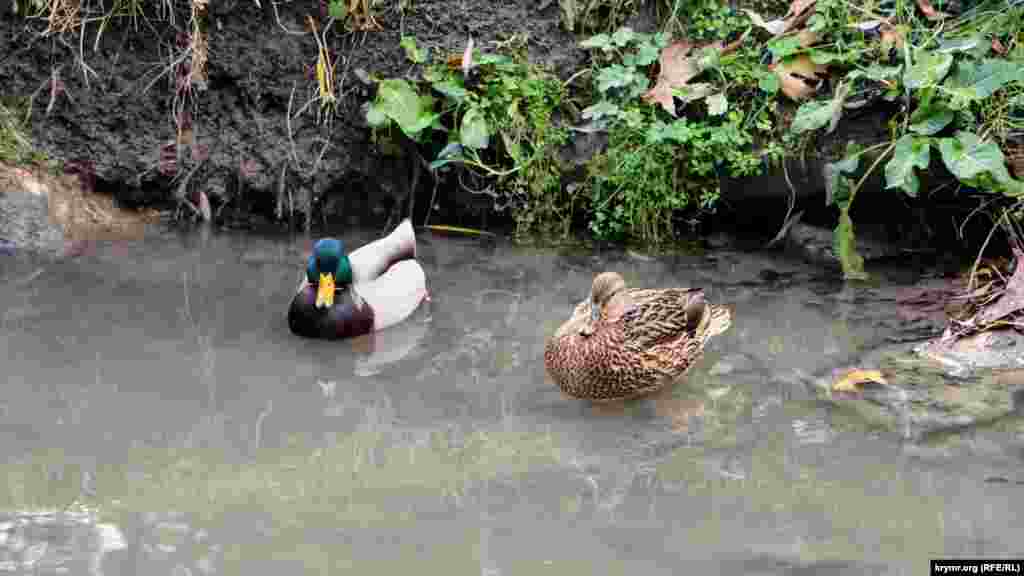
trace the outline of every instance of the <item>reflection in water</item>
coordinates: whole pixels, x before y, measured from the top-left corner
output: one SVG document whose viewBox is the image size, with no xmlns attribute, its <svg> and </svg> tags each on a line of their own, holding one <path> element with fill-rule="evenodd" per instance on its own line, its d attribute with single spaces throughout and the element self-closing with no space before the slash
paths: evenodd
<svg viewBox="0 0 1024 576">
<path fill-rule="evenodd" d="M 73 574 L 455 573 L 677 574 L 689 568 L 717 573 L 786 573 L 829 569 L 857 573 L 918 573 L 929 557 L 960 554 L 999 555 L 1014 550 L 1024 521 L 1012 512 L 1020 455 L 1013 442 L 1020 429 L 994 430 L 970 441 L 915 449 L 813 399 L 807 379 L 856 361 L 906 329 L 884 293 L 888 286 L 846 287 L 794 261 L 732 252 L 637 259 L 623 253 L 579 253 L 521 248 L 496 242 L 422 236 L 420 254 L 434 297 L 405 324 L 348 342 L 309 341 L 291 337 L 284 318 L 310 240 L 260 238 L 207 231 L 205 236 L 164 232 L 113 249 L 102 243 L 71 261 L 27 252 L 0 259 L 5 385 L 0 402 L 0 445 L 4 454 L 0 500 L 4 571 L 15 573 L 60 573 L 57 558 Z M 715 341 L 683 382 L 647 399 L 599 406 L 564 398 L 543 372 L 543 342 L 587 293 L 595 271 L 617 269 L 632 283 L 654 286 L 701 284 L 711 299 L 734 306 L 734 328 Z M 57 514 L 47 529 L 26 529 L 17 510 L 62 509 L 76 500 L 96 507 L 90 524 Z M 343 237 L 352 246 L 376 237 L 369 231 Z M 1010 478 L 1004 485 L 983 482 L 995 476 Z"/>
</svg>

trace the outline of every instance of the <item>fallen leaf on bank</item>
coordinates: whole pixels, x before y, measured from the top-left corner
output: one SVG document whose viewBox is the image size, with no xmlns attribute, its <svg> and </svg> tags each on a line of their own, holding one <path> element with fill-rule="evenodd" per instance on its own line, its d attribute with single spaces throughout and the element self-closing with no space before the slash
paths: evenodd
<svg viewBox="0 0 1024 576">
<path fill-rule="evenodd" d="M 940 20 L 948 15 L 937 10 L 930 4 L 929 0 L 917 0 L 917 3 L 923 14 L 930 20 Z"/>
<path fill-rule="evenodd" d="M 834 383 L 831 388 L 833 392 L 841 392 L 858 393 L 864 383 L 874 383 L 883 385 L 887 385 L 887 383 L 879 370 L 870 370 L 852 369 L 844 374 Z"/>
<path fill-rule="evenodd" d="M 978 316 L 979 323 L 983 325 L 991 323 L 1024 309 L 1024 253 L 1015 248 L 1013 250 L 1017 259 L 1017 264 L 1013 274 L 1006 283 L 1005 292 L 991 307 L 985 307 Z"/>
<path fill-rule="evenodd" d="M 805 29 L 797 33 L 796 36 L 799 42 L 801 47 L 809 47 L 816 43 L 819 39 L 819 35 L 810 30 Z"/>
<path fill-rule="evenodd" d="M 673 90 L 684 87 L 689 80 L 698 75 L 701 71 L 698 67 L 696 59 L 688 56 L 691 52 L 693 45 L 685 41 L 679 41 L 671 44 L 662 50 L 659 60 L 660 68 L 656 85 L 643 95 L 643 99 L 648 102 L 657 102 L 667 111 L 674 116 L 676 115 L 675 105 L 673 99 Z"/>
<path fill-rule="evenodd" d="M 804 54 L 784 62 L 774 64 L 768 67 L 775 73 L 778 78 L 782 92 L 792 100 L 804 100 L 814 94 L 821 82 L 819 76 L 827 71 L 827 66 L 814 63 L 808 55 Z"/>
<path fill-rule="evenodd" d="M 881 42 L 883 51 L 887 52 L 893 45 L 898 49 L 903 47 L 904 43 L 904 33 L 899 29 L 887 24 L 883 26 L 881 34 Z"/>
<path fill-rule="evenodd" d="M 791 3 L 789 11 L 787 14 L 787 18 L 791 18 L 803 15 L 805 11 L 814 6 L 817 0 L 795 0 Z"/>
<path fill-rule="evenodd" d="M 642 96 L 645 102 L 659 104 L 672 115 L 676 115 L 674 100 L 677 91 L 684 92 L 680 97 L 687 102 L 700 99 L 713 93 L 713 87 L 708 84 L 699 84 L 689 85 L 688 82 L 708 68 L 716 65 L 719 57 L 734 51 L 747 39 L 745 34 L 727 46 L 717 42 L 702 46 L 696 46 L 686 41 L 677 41 L 663 49 L 659 58 L 659 74 L 656 84 Z"/>
<path fill-rule="evenodd" d="M 794 0 L 786 17 L 786 31 L 791 31 L 800 27 L 814 14 L 816 5 L 816 0 Z"/>
</svg>

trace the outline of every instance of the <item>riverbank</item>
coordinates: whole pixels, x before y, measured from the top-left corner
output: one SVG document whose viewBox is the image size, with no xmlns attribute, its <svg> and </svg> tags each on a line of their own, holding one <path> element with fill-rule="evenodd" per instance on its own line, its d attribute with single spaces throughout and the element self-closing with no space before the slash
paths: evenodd
<svg viewBox="0 0 1024 576">
<path fill-rule="evenodd" d="M 583 235 L 604 241 L 655 244 L 722 231 L 742 233 L 766 244 L 782 230 L 834 228 L 832 256 L 850 278 L 859 275 L 857 241 L 893 244 L 892 253 L 978 249 L 992 225 L 972 212 L 1015 209 L 1021 180 L 1014 158 L 1021 139 L 1024 48 L 1019 37 L 1020 5 L 993 13 L 990 5 L 934 7 L 924 0 L 901 11 L 866 14 L 823 0 L 729 8 L 700 2 L 686 11 L 660 2 L 633 5 L 596 1 L 577 5 L 467 2 L 457 6 L 429 1 L 387 4 L 264 5 L 259 2 L 107 5 L 79 3 L 77 14 L 61 16 L 61 3 L 25 4 L 0 16 L 0 83 L 8 87 L 4 96 L 7 139 L 19 158 L 46 158 L 59 171 L 79 174 L 86 187 L 112 195 L 122 207 L 184 208 L 184 214 L 234 228 L 274 225 L 313 229 L 387 225 L 410 213 L 416 221 L 481 228 L 533 239 Z"/>
</svg>

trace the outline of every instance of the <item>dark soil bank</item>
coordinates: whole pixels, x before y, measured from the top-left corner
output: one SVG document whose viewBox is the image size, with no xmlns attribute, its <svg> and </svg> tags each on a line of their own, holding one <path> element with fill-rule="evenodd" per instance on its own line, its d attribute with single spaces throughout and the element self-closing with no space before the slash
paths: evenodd
<svg viewBox="0 0 1024 576">
<path fill-rule="evenodd" d="M 548 64 L 564 78 L 585 62 L 572 35 L 560 29 L 558 3 L 542 8 L 533 1 L 501 2 L 470 0 L 456 3 L 417 0 L 400 9 L 397 1 L 375 16 L 383 30 L 351 33 L 338 26 L 326 36 L 339 78 L 337 114 L 329 127 L 318 122 L 315 103 L 291 121 L 291 139 L 286 119 L 291 99 L 293 117 L 316 93 L 315 65 L 319 49 L 305 22 L 307 15 L 326 21 L 325 8 L 318 2 L 271 3 L 248 0 L 209 3 L 209 54 L 206 87 L 197 87 L 190 115 L 192 137 L 183 174 L 173 181 L 174 170 L 161 165 L 161 149 L 172 148 L 179 134 L 175 120 L 175 73 L 170 64 L 182 51 L 182 38 L 188 30 L 187 4 L 180 7 L 175 24 L 146 8 L 149 21 L 139 19 L 137 32 L 129 18 L 122 18 L 96 38 L 98 24 L 87 24 L 80 47 L 77 30 L 64 36 L 44 36 L 45 20 L 27 20 L 6 8 L 0 17 L 0 80 L 5 96 L 24 99 L 33 95 L 32 130 L 33 143 L 48 155 L 95 173 L 97 188 L 110 190 L 127 205 L 162 203 L 172 199 L 194 158 L 206 158 L 188 185 L 206 190 L 214 207 L 226 220 L 239 213 L 287 218 L 289 197 L 298 216 L 312 200 L 314 220 L 328 214 L 385 220 L 393 209 L 402 210 L 415 167 L 404 159 L 381 155 L 372 141 L 361 109 L 373 96 L 374 86 L 360 81 L 357 76 L 403 76 L 411 67 L 398 43 L 404 33 L 438 53 L 461 53 L 469 36 L 483 50 L 514 34 L 526 34 L 531 58 Z M 490 203 L 475 205 L 472 198 L 449 197 L 441 186 L 436 202 L 447 224 L 490 210 Z M 424 210 L 433 187 L 429 174 L 417 180 L 424 198 L 415 212 Z M 52 84 L 58 87 L 51 105 Z"/>
<path fill-rule="evenodd" d="M 442 181 L 438 186 L 414 154 L 386 152 L 374 143 L 363 109 L 376 93 L 373 78 L 405 76 L 413 69 L 399 41 L 404 34 L 435 54 L 460 54 L 471 36 L 477 48 L 488 51 L 515 35 L 526 38 L 530 60 L 547 65 L 564 80 L 587 65 L 587 54 L 578 48 L 578 38 L 560 27 L 558 2 L 468 0 L 456 3 L 419 0 L 386 3 L 374 13 L 381 30 L 351 32 L 337 25 L 325 36 L 339 77 L 337 111 L 330 124 L 318 121 L 316 62 L 319 48 L 307 25 L 308 15 L 327 22 L 326 6 L 317 1 L 273 2 L 210 2 L 207 15 L 208 58 L 205 83 L 199 81 L 189 97 L 182 97 L 180 69 L 188 63 L 189 4 L 178 2 L 173 22 L 147 2 L 145 19 L 118 18 L 100 34 L 96 20 L 63 35 L 46 35 L 46 20 L 19 17 L 7 6 L 0 16 L 0 82 L 5 97 L 24 107 L 31 97 L 32 144 L 72 169 L 94 177 L 98 190 L 111 192 L 125 205 L 173 205 L 177 196 L 207 193 L 218 221 L 230 226 L 244 226 L 266 219 L 298 225 L 330 223 L 382 225 L 411 210 L 419 223 L 431 205 L 434 223 L 491 227 L 510 222 L 507 212 L 496 214 L 491 198 Z M 844 118 L 835 134 L 821 138 L 816 148 L 761 177 L 739 181 L 722 174 L 722 199 L 713 222 L 770 238 L 788 215 L 803 210 L 803 222 L 833 227 L 836 211 L 824 203 L 823 159 L 852 139 L 871 144 L 888 138 L 886 123 L 893 110 L 871 109 Z M 949 216 L 920 215 L 920 204 L 895 191 L 886 189 L 879 169 L 853 209 L 859 235 L 870 236 L 876 227 L 883 240 L 911 238 L 919 246 L 935 236 L 950 236 L 920 225 L 925 221 L 949 221 Z M 583 175 L 582 164 L 607 141 L 598 135 L 572 132 L 563 154 L 566 180 Z M 651 30 L 651 19 L 643 9 L 627 23 L 638 30 Z M 942 207 L 933 196 L 927 202 L 930 210 Z M 791 190 L 797 205 L 788 206 Z M 582 119 L 562 118 L 577 125 Z"/>
</svg>

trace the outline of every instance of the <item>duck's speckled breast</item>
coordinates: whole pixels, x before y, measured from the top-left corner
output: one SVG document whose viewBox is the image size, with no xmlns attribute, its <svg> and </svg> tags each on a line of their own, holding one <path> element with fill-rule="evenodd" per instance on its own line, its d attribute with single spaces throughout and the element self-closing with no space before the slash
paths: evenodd
<svg viewBox="0 0 1024 576">
<path fill-rule="evenodd" d="M 338 292 L 333 306 L 326 310 L 316 309 L 316 288 L 308 284 L 301 288 L 293 299 L 288 312 L 289 326 L 293 333 L 309 338 L 338 339 L 351 338 L 372 332 L 374 326 L 374 311 L 363 299 L 354 299 L 350 287 Z"/>
<path fill-rule="evenodd" d="M 553 337 L 546 344 L 544 358 L 547 372 L 562 391 L 572 397 L 598 399 L 615 397 L 634 392 L 628 378 L 636 371 L 629 358 L 622 358 L 621 331 L 604 329 L 588 337 L 577 334 L 578 328 L 585 324 L 585 320 L 574 319 L 568 328 Z"/>
</svg>

